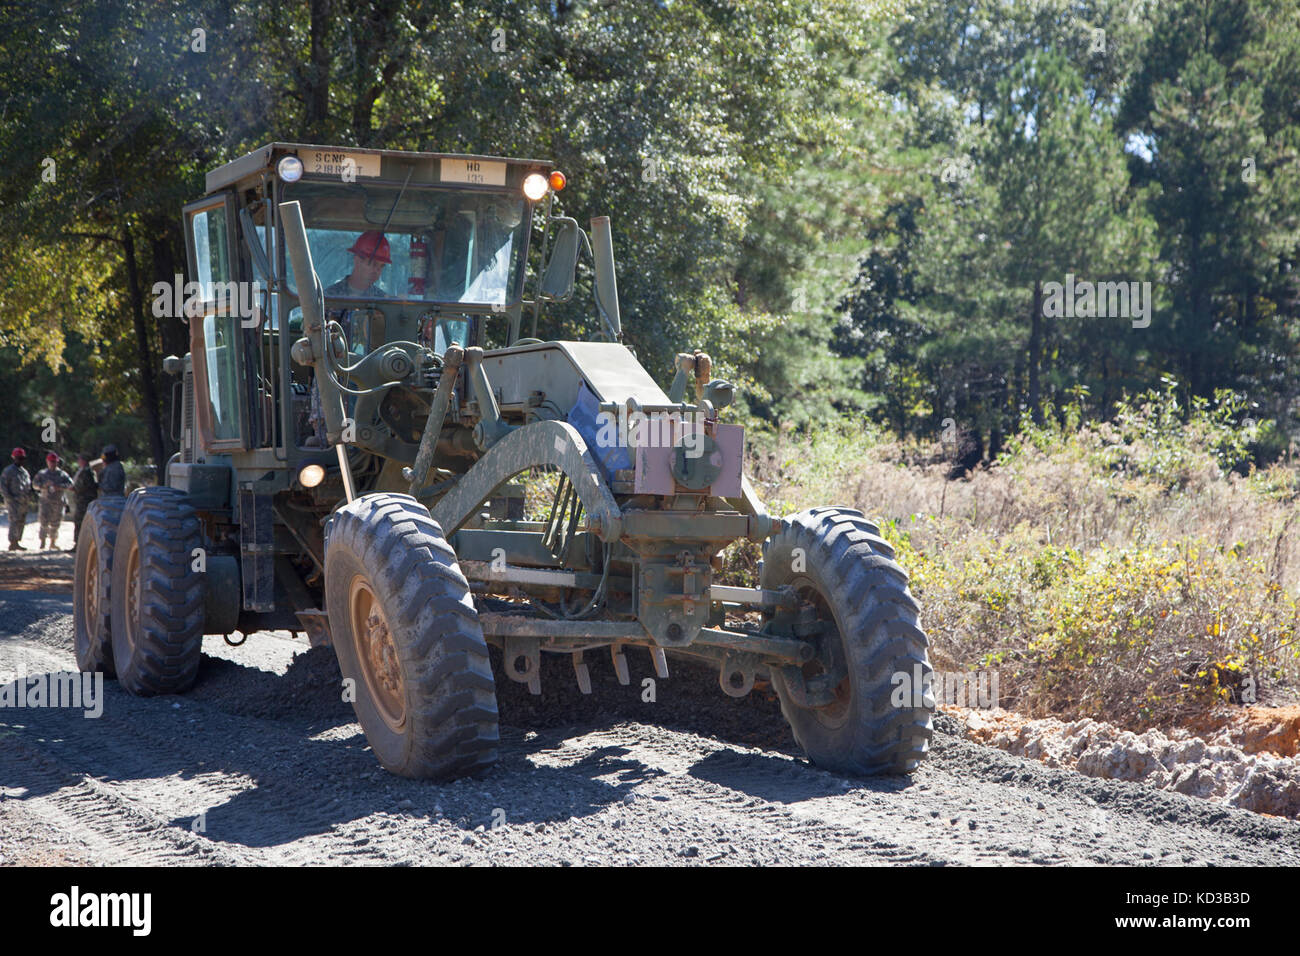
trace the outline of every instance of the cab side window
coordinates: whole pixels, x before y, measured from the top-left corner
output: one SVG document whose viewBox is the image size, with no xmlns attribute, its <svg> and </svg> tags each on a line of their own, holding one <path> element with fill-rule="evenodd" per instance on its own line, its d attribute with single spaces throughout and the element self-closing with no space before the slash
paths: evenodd
<svg viewBox="0 0 1300 956">
<path fill-rule="evenodd" d="M 195 275 L 202 291 L 202 320 L 208 398 L 211 412 L 212 439 L 219 440 L 240 440 L 238 352 L 237 341 L 241 325 L 238 314 L 240 298 L 232 276 L 227 218 L 224 205 L 217 205 L 193 213 L 191 220 Z"/>
</svg>

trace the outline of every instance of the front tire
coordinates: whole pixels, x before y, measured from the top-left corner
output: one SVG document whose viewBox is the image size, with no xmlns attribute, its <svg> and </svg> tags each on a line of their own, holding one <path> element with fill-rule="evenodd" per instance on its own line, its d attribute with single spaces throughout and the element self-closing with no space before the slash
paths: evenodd
<svg viewBox="0 0 1300 956">
<path fill-rule="evenodd" d="M 178 489 L 151 486 L 134 491 L 126 500 L 117 536 L 112 573 L 112 651 L 119 681 L 127 691 L 141 697 L 184 692 L 195 682 L 199 668 L 205 617 L 205 583 L 203 573 L 193 570 L 194 549 L 203 547 L 204 541 L 199 519 Z"/>
<path fill-rule="evenodd" d="M 111 497 L 92 501 L 84 516 L 76 545 L 74 584 L 74 656 L 81 672 L 101 672 L 109 676 L 115 675 L 111 634 L 111 579 L 114 548 L 125 501 L 121 498 Z"/>
<path fill-rule="evenodd" d="M 455 554 L 427 510 L 409 495 L 379 493 L 362 496 L 333 513 L 327 533 L 324 587 L 332 637 L 343 676 L 353 682 L 353 709 L 380 764 L 394 774 L 410 778 L 449 779 L 483 772 L 495 762 L 499 741 L 497 701 L 488 652 L 468 583 L 458 567 Z"/>
<path fill-rule="evenodd" d="M 918 622 L 918 607 L 908 590 L 906 573 L 893 561 L 893 550 L 859 511 L 820 507 L 788 517 L 783 530 L 766 542 L 761 585 L 765 588 L 793 586 L 799 598 L 803 622 L 818 650 L 817 659 L 801 668 L 772 668 L 772 682 L 797 741 L 813 763 L 833 772 L 861 775 L 912 773 L 929 750 L 935 702 L 930 689 L 931 668 L 927 655 L 928 641 Z M 910 692 L 899 693 L 900 684 Z"/>
</svg>

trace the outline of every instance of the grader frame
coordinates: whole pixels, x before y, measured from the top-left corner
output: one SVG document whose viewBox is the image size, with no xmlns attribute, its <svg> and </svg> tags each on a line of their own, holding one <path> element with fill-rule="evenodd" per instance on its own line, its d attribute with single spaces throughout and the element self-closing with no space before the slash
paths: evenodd
<svg viewBox="0 0 1300 956">
<path fill-rule="evenodd" d="M 574 219 L 554 214 L 555 194 L 565 183 L 549 162 L 273 143 L 208 174 L 207 195 L 184 208 L 193 303 L 190 353 L 164 367 L 178 376 L 180 451 L 168 465 L 166 487 L 135 494 L 121 511 L 96 510 L 79 566 L 78 656 L 96 669 L 116 669 L 128 688 L 143 694 L 184 690 L 195 676 L 201 636 L 277 628 L 306 631 L 313 644 L 332 644 L 361 698 L 354 706 L 378 757 L 391 771 L 430 778 L 478 772 L 495 758 L 496 706 L 485 644 L 502 649 L 502 671 L 540 694 L 541 653 L 567 653 L 582 693 L 592 691 L 586 653 L 606 649 L 623 684 L 629 683 L 626 648 L 646 648 L 657 676 L 668 677 L 667 653 L 684 654 L 711 662 L 727 695 L 745 696 L 760 677 L 772 681 L 797 738 L 814 762 L 848 772 L 912 771 L 928 748 L 933 701 L 926 686 L 898 695 L 898 674 L 928 678 L 930 667 L 906 577 L 892 561 L 892 550 L 860 512 L 815 508 L 783 520 L 768 514 L 743 472 L 743 429 L 718 420 L 735 395 L 698 350 L 679 353 L 666 393 L 623 344 L 609 219 L 595 218 L 589 235 Z M 589 252 L 600 341 L 545 341 L 521 335 L 524 314 L 568 300 L 580 255 Z M 725 547 L 743 539 L 763 544 L 760 587 L 723 586 L 713 580 Z M 170 519 L 183 533 L 174 548 L 203 555 L 200 571 L 177 566 L 182 550 L 154 557 L 137 548 Z M 520 477 L 555 476 L 547 517 L 524 520 Z M 189 604 L 149 600 L 155 582 L 185 583 Z M 529 251 L 535 224 L 541 226 L 532 298 L 525 298 Z M 367 262 L 390 271 L 386 287 L 358 278 Z M 114 560 L 114 537 L 130 541 L 128 561 Z M 503 347 L 487 347 L 492 332 L 505 332 Z"/>
</svg>

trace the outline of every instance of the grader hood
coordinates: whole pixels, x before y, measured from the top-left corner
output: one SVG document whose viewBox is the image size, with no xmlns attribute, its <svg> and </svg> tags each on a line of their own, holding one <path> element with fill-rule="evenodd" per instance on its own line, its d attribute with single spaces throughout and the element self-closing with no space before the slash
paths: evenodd
<svg viewBox="0 0 1300 956">
<path fill-rule="evenodd" d="M 599 402 L 625 404 L 629 397 L 644 405 L 663 405 L 669 402 L 668 397 L 638 362 L 627 347 L 619 343 L 563 341 L 532 344 L 495 351 L 484 358 L 484 365 L 494 385 L 499 391 L 498 401 L 504 407 L 525 405 L 533 391 L 541 390 L 561 408 L 567 411 L 577 402 L 581 383 L 585 381 Z"/>
</svg>

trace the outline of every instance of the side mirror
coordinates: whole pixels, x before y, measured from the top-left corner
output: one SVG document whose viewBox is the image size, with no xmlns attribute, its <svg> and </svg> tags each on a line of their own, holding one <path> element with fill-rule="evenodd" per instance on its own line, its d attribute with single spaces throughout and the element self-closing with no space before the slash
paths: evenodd
<svg viewBox="0 0 1300 956">
<path fill-rule="evenodd" d="M 581 231 L 576 220 L 566 217 L 556 217 L 557 229 L 553 244 L 539 284 L 539 296 L 549 301 L 564 302 L 572 296 L 579 250 Z"/>
</svg>

